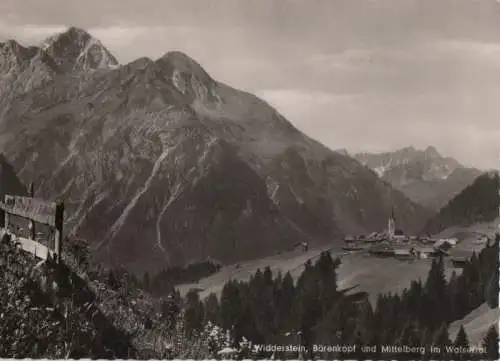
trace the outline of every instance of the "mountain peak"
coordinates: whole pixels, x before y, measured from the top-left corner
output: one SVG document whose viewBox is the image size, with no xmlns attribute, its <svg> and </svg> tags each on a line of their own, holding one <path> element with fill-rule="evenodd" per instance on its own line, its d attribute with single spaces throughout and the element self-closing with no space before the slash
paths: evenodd
<svg viewBox="0 0 500 361">
<path fill-rule="evenodd" d="M 90 38 L 91 36 L 87 31 L 81 28 L 73 26 L 70 26 L 63 34 L 65 33 L 71 36 L 84 37 Z"/>
<path fill-rule="evenodd" d="M 32 48 L 27 48 L 23 46 L 14 40 L 10 39 L 4 42 L 0 42 L 0 55 L 4 57 L 8 56 L 22 59 L 27 58 L 33 55 Z"/>
<path fill-rule="evenodd" d="M 209 75 L 199 63 L 195 60 L 183 52 L 179 51 L 169 51 L 156 61 L 160 66 L 166 66 L 174 71 L 176 71 L 180 74 L 195 77 L 200 81 L 204 83 L 213 81 Z"/>
<path fill-rule="evenodd" d="M 51 59 L 41 49 L 33 46 L 25 47 L 14 40 L 8 40 L 2 44 L 0 41 L 0 74 L 4 75 L 10 73 L 15 77 L 18 72 L 26 69 L 31 66 L 36 66 L 37 60 L 39 60 L 53 70 L 57 67 L 51 61 Z"/>
<path fill-rule="evenodd" d="M 441 156 L 440 154 L 434 146 L 428 146 L 424 152 L 426 156 L 430 157 L 431 158 L 441 158 Z"/>
<path fill-rule="evenodd" d="M 183 96 L 186 101 L 191 104 L 198 101 L 203 104 L 216 100 L 214 86 L 216 83 L 198 62 L 186 54 L 180 51 L 170 51 L 155 61 L 155 65 L 165 77 Z"/>
<path fill-rule="evenodd" d="M 416 148 L 415 148 L 412 146 L 407 146 L 409 147 L 405 147 L 400 150 L 403 152 L 405 152 L 412 153 L 417 151 Z"/>
<path fill-rule="evenodd" d="M 433 209 L 438 209 L 448 202 L 454 195 L 472 182 L 478 174 L 477 170 L 463 167 L 459 162 L 452 158 L 442 156 L 434 146 L 417 149 L 411 146 L 394 151 L 375 154 L 356 154 L 355 158 L 375 171 L 379 176 L 404 193 L 415 202 Z"/>
<path fill-rule="evenodd" d="M 114 67 L 118 65 L 117 59 L 103 46 L 101 42 L 93 37 L 86 31 L 80 28 L 72 26 L 65 31 L 50 37 L 44 41 L 42 47 L 54 60 L 63 72 L 82 71 L 86 71 Z"/>
<path fill-rule="evenodd" d="M 68 38 L 74 40 L 80 40 L 87 41 L 93 37 L 85 30 L 81 28 L 70 26 L 67 30 L 55 35 L 60 39 L 64 38 Z"/>
<path fill-rule="evenodd" d="M 4 42 L 0 42 L 0 48 L 4 49 L 17 50 L 22 46 L 14 40 L 12 39 L 10 39 Z"/>
</svg>

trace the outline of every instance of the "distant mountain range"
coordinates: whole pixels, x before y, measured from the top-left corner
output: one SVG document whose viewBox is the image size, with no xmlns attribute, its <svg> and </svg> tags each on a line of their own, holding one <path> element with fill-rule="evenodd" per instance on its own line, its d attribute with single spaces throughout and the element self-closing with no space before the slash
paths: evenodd
<svg viewBox="0 0 500 361">
<path fill-rule="evenodd" d="M 354 159 L 330 150 L 299 131 L 270 105 L 251 94 L 237 90 L 215 80 L 193 59 L 181 52 L 169 52 L 157 60 L 141 58 L 122 66 L 104 46 L 82 29 L 71 28 L 66 32 L 51 37 L 39 47 L 24 47 L 12 40 L 0 45 L 0 148 L 25 184 L 35 180 L 37 196 L 65 201 L 67 212 L 66 232 L 76 234 L 92 243 L 97 258 L 108 263 L 122 264 L 134 270 L 157 269 L 170 265 L 212 258 L 226 263 L 268 255 L 305 240 L 317 244 L 331 242 L 346 233 L 355 234 L 383 230 L 393 207 L 397 213 L 399 226 L 410 233 L 419 230 L 430 214 Z"/>
<path fill-rule="evenodd" d="M 478 177 L 473 183 L 462 191 L 440 210 L 438 214 L 431 218 L 427 223 L 424 229 L 425 233 L 435 234 L 449 227 L 456 226 L 462 226 L 466 227 L 478 223 L 494 221 L 499 216 L 500 198 L 500 178 L 498 172 L 487 172 Z"/>
<path fill-rule="evenodd" d="M 359 161 L 373 170 L 382 179 L 388 182 L 415 202 L 433 210 L 438 210 L 445 205 L 457 194 L 472 183 L 482 172 L 477 169 L 464 167 L 455 159 L 442 156 L 434 147 L 430 146 L 424 150 L 418 150 L 412 147 L 404 148 L 396 151 L 377 154 L 361 153 L 352 155 Z"/>
</svg>

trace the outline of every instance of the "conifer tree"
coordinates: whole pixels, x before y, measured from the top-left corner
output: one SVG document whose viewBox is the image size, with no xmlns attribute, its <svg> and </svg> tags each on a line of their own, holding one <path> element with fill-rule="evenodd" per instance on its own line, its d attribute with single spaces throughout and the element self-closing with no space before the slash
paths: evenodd
<svg viewBox="0 0 500 361">
<path fill-rule="evenodd" d="M 443 257 L 433 260 L 427 279 L 425 286 L 426 299 L 427 303 L 426 308 L 427 308 L 428 316 L 425 321 L 426 325 L 434 329 L 441 325 L 442 322 L 448 319 L 448 313 L 449 311 L 446 300 L 448 299 L 447 288 L 447 284 L 444 272 L 444 266 Z"/>
<path fill-rule="evenodd" d="M 222 291 L 220 304 L 221 326 L 222 328 L 231 330 L 241 310 L 240 308 L 242 304 L 237 283 L 233 281 L 230 281 L 225 284 Z"/>
<path fill-rule="evenodd" d="M 451 355 L 447 352 L 446 347 L 452 344 L 451 343 L 451 342 L 448 331 L 448 325 L 445 323 L 443 323 L 436 333 L 436 336 L 433 345 L 439 347 L 440 349 L 440 353 L 436 355 L 431 355 L 434 357 L 444 360 L 449 359 Z"/>
<path fill-rule="evenodd" d="M 295 315 L 292 311 L 292 307 L 295 294 L 295 289 L 293 279 L 288 271 L 282 281 L 277 302 L 276 319 L 277 319 L 276 323 L 279 329 L 286 331 L 294 325 Z"/>
<path fill-rule="evenodd" d="M 496 326 L 492 325 L 489 329 L 483 341 L 483 346 L 486 350 L 486 356 L 488 360 L 498 360 L 499 358 L 499 338 Z"/>
<path fill-rule="evenodd" d="M 470 302 L 470 307 L 473 309 L 479 307 L 484 301 L 484 282 L 481 276 L 481 265 L 479 264 L 479 260 L 475 252 L 471 256 L 467 269 L 467 280 L 469 293 L 468 295 Z"/>
<path fill-rule="evenodd" d="M 468 348 L 469 346 L 469 342 L 468 337 L 464 328 L 462 324 L 461 326 L 458 333 L 456 338 L 454 344 L 455 347 Z M 460 360 L 468 360 L 471 358 L 468 354 L 464 352 L 460 352 L 457 356 L 456 358 Z"/>
<path fill-rule="evenodd" d="M 497 308 L 499 305 L 499 274 L 498 269 L 491 274 L 489 279 L 485 288 L 485 295 L 486 301 L 491 308 Z"/>
<path fill-rule="evenodd" d="M 234 326 L 232 330 L 232 336 L 235 342 L 238 343 L 243 339 L 251 340 L 255 343 L 259 343 L 261 344 L 266 342 L 265 338 L 261 335 L 257 327 L 256 320 L 253 313 L 251 309 L 248 305 L 245 305 L 235 321 Z"/>
<path fill-rule="evenodd" d="M 469 347 L 469 342 L 468 337 L 464 328 L 462 324 L 461 326 L 455 340 L 454 345 L 454 346 L 461 347 Z"/>
<path fill-rule="evenodd" d="M 161 307 L 162 318 L 164 319 L 167 325 L 167 328 L 172 330 L 176 325 L 177 316 L 179 315 L 180 311 L 180 307 L 176 299 L 174 294 L 169 294 L 166 300 L 162 302 Z"/>
<path fill-rule="evenodd" d="M 219 323 L 218 314 L 219 316 L 219 304 L 217 296 L 213 293 L 212 293 L 205 299 L 204 304 L 205 314 L 205 322 L 211 322 L 215 324 Z"/>
<path fill-rule="evenodd" d="M 203 305 L 199 298 L 198 292 L 195 290 L 190 290 L 186 296 L 186 308 L 184 314 L 185 330 L 189 337 L 196 331 L 201 331 L 203 327 L 203 322 L 204 316 Z"/>
</svg>

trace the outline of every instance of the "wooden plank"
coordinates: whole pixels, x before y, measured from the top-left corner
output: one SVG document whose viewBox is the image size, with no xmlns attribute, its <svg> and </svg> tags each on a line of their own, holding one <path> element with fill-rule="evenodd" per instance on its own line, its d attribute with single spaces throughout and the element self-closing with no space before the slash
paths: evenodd
<svg viewBox="0 0 500 361">
<path fill-rule="evenodd" d="M 0 208 L 4 210 L 7 213 L 29 219 L 44 224 L 56 227 L 56 214 L 57 204 L 54 202 L 49 202 L 36 198 L 19 196 L 5 195 L 5 201 L 0 204 Z"/>
<path fill-rule="evenodd" d="M 62 252 L 63 229 L 64 217 L 64 203 L 58 203 L 56 208 L 55 221 L 55 236 L 54 249 L 56 257 L 56 261 L 60 263 Z"/>
<path fill-rule="evenodd" d="M 14 243 L 18 242 L 23 250 L 32 254 L 41 259 L 46 260 L 50 257 L 50 258 L 54 258 L 54 252 L 44 245 L 32 240 L 20 237 L 13 238 Z"/>
<path fill-rule="evenodd" d="M 36 234 L 35 223 L 34 221 L 30 219 L 28 227 L 30 231 L 30 239 L 35 240 L 36 238 Z M 30 183 L 29 192 L 29 196 L 33 198 L 34 196 L 34 183 L 32 182 Z"/>
</svg>

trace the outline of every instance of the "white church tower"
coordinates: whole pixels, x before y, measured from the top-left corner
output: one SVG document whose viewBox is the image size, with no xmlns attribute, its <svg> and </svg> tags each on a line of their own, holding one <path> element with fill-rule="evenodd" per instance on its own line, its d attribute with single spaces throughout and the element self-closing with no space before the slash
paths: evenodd
<svg viewBox="0 0 500 361">
<path fill-rule="evenodd" d="M 395 233 L 395 224 L 394 209 L 392 209 L 391 216 L 389 217 L 388 224 L 388 236 L 390 240 L 394 239 Z"/>
</svg>

